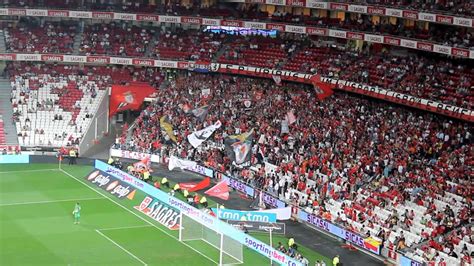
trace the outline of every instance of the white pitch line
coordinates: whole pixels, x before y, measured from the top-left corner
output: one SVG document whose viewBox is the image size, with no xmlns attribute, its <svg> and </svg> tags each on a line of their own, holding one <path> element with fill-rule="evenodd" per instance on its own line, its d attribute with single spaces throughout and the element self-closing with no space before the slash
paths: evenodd
<svg viewBox="0 0 474 266">
<path fill-rule="evenodd" d="M 156 225 L 147 220 L 141 216 L 132 211 L 126 207 L 120 204 L 108 197 L 102 192 L 98 190 L 96 190 L 80 179 L 79 179 L 72 175 L 62 169 L 61 170 L 62 172 L 67 175 L 71 177 L 77 181 L 81 183 L 90 189 L 101 195 L 115 204 L 142 220 L 161 231 L 162 232 L 172 238 L 176 240 L 178 240 L 177 238 L 172 235 Z M 181 241 L 179 242 L 193 250 L 207 259 L 214 263 L 219 264 L 205 254 L 186 243 Z"/>
<path fill-rule="evenodd" d="M 152 227 L 152 226 L 147 224 L 147 225 L 128 226 L 122 227 L 106 228 L 100 229 L 96 229 L 100 231 L 115 230 L 127 229 L 140 228 Z"/>
<path fill-rule="evenodd" d="M 119 244 L 114 241 L 98 230 L 95 230 L 96 232 L 111 242 L 116 246 L 124 251 L 132 257 L 141 263 L 146 266 L 147 264 L 142 260 L 126 249 Z"/>
<path fill-rule="evenodd" d="M 16 173 L 29 172 L 33 172 L 50 171 L 58 171 L 61 169 L 55 168 L 51 169 L 42 169 L 26 170 L 20 170 L 10 171 L 6 171 L 0 172 L 0 174 Z"/>
<path fill-rule="evenodd" d="M 10 203 L 0 204 L 0 207 L 7 206 L 25 205 L 42 204 L 54 203 L 61 202 L 80 201 L 97 200 L 101 200 L 105 198 L 99 197 L 95 197 L 93 198 L 87 198 L 69 199 L 60 200 L 42 201 L 26 202 L 22 202 Z"/>
</svg>

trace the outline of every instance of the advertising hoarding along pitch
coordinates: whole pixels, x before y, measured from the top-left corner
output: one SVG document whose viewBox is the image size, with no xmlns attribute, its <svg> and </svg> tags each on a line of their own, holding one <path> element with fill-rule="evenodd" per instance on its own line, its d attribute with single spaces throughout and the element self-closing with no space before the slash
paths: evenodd
<svg viewBox="0 0 474 266">
<path fill-rule="evenodd" d="M 218 218 L 227 220 L 242 221 L 247 221 L 270 222 L 276 222 L 278 216 L 274 213 L 270 213 L 254 211 L 246 211 L 227 209 L 216 208 L 212 208 L 212 211 L 216 214 Z"/>
<path fill-rule="evenodd" d="M 91 183 L 120 199 L 126 198 L 132 199 L 135 194 L 136 190 L 131 186 L 104 172 L 99 170 L 94 170 L 85 177 L 86 180 Z"/>
<path fill-rule="evenodd" d="M 238 230 L 232 226 L 193 207 L 186 203 L 169 195 L 166 193 L 134 177 L 99 160 L 95 160 L 95 168 L 114 176 L 116 178 L 142 191 L 152 197 L 179 211 L 184 213 L 192 218 L 217 232 L 225 232 L 225 235 L 239 242 L 249 248 L 271 259 L 280 265 L 295 266 L 302 266 L 301 262 L 280 252 L 269 245 L 246 234 Z"/>
</svg>

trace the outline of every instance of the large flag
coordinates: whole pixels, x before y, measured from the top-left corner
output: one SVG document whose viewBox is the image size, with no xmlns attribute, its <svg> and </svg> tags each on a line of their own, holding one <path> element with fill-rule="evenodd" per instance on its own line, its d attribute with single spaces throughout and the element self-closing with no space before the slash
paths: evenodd
<svg viewBox="0 0 474 266">
<path fill-rule="evenodd" d="M 248 161 L 250 161 L 252 152 L 253 130 L 239 135 L 232 135 L 225 138 L 224 143 L 225 147 L 225 151 L 228 157 L 237 164 L 242 164 Z"/>
<path fill-rule="evenodd" d="M 112 116 L 117 113 L 127 110 L 138 110 L 146 97 L 155 92 L 155 89 L 149 85 L 145 83 L 134 83 L 136 84 L 125 86 L 127 85 L 112 85 L 110 96 L 109 112 L 109 116 Z"/>
<path fill-rule="evenodd" d="M 179 159 L 179 158 L 175 156 L 171 156 L 168 163 L 168 168 L 170 171 L 176 168 L 184 169 L 188 168 L 192 168 L 196 166 L 197 164 L 196 162 L 182 159 Z"/>
<path fill-rule="evenodd" d="M 221 123 L 222 122 L 218 121 L 216 123 L 198 131 L 196 131 L 188 135 L 187 138 L 190 144 L 195 148 L 196 148 L 200 145 L 212 135 L 217 129 L 221 127 Z"/>
<path fill-rule="evenodd" d="M 206 105 L 195 109 L 194 109 L 191 111 L 194 116 L 200 121 L 204 121 L 208 113 L 209 106 Z"/>
<path fill-rule="evenodd" d="M 210 179 L 211 178 L 207 177 L 201 181 L 197 183 L 193 182 L 187 183 L 179 183 L 180 188 L 188 190 L 188 192 L 193 192 L 206 188 L 210 185 Z"/>
<path fill-rule="evenodd" d="M 204 193 L 210 196 L 217 197 L 224 200 L 228 200 L 229 196 L 229 190 L 228 185 L 226 180 L 222 180 L 224 181 L 221 181 L 217 184 Z"/>
<path fill-rule="evenodd" d="M 173 132 L 174 131 L 173 127 L 169 122 L 169 120 L 167 116 L 165 115 L 166 116 L 161 117 L 160 122 L 160 126 L 167 134 L 172 141 L 176 143 L 177 141 L 176 137 Z"/>
<path fill-rule="evenodd" d="M 332 95 L 333 93 L 333 88 L 336 87 L 332 84 L 325 83 L 321 81 L 321 76 L 319 75 L 313 75 L 310 79 L 311 83 L 314 87 L 315 92 L 316 91 L 318 99 L 322 100 Z"/>
</svg>

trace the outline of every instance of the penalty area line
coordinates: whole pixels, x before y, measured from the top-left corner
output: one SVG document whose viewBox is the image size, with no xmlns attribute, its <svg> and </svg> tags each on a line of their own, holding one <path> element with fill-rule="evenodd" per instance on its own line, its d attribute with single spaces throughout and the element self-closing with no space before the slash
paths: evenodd
<svg viewBox="0 0 474 266">
<path fill-rule="evenodd" d="M 132 253 L 110 238 L 98 230 L 95 230 L 96 232 L 108 240 L 116 246 L 127 253 L 129 255 L 141 263 L 146 266 L 147 264 L 142 260 Z"/>
</svg>

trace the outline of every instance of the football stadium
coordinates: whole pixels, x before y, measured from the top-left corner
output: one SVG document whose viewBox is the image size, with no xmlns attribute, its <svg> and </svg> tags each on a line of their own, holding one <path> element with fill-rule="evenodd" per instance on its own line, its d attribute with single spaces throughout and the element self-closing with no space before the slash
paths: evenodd
<svg viewBox="0 0 474 266">
<path fill-rule="evenodd" d="M 198 266 L 202 265 L 371 266 L 474 266 L 474 126 L 474 6 L 471 0 L 428 1 L 374 0 L 136 0 L 2 0 L 0 10 L 0 266 L 43 265 L 155 265 Z"/>
</svg>

